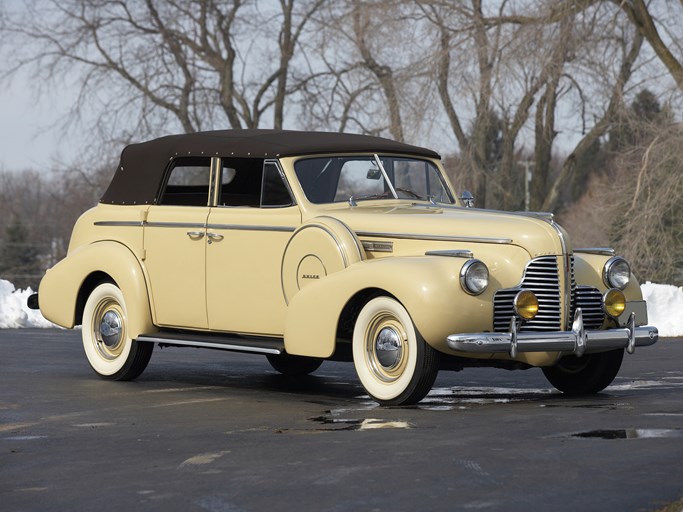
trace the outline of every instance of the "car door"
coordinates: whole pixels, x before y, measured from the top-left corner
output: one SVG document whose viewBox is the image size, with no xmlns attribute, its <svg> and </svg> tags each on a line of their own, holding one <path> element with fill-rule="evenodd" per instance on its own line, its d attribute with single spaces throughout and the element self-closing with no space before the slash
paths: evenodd
<svg viewBox="0 0 683 512">
<path fill-rule="evenodd" d="M 144 230 L 145 261 L 150 283 L 156 323 L 161 326 L 200 329 L 208 329 L 206 309 L 206 282 L 205 263 L 207 242 L 206 237 L 206 223 L 209 213 L 212 177 L 211 172 L 212 158 L 185 157 L 175 159 L 171 164 L 158 204 L 149 208 Z"/>
<path fill-rule="evenodd" d="M 292 234 L 301 222 L 301 214 L 293 199 L 278 162 L 258 159 L 222 159 L 222 171 L 217 206 L 211 209 L 207 224 L 207 305 L 209 328 L 214 330 L 279 336 L 283 334 L 286 308 L 281 281 L 282 256 Z"/>
</svg>

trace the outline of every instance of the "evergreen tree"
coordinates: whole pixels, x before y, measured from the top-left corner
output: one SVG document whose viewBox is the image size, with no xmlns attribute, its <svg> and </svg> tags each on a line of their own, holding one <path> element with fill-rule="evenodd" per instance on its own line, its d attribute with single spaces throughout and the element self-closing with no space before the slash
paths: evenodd
<svg viewBox="0 0 683 512">
<path fill-rule="evenodd" d="M 30 241 L 30 235 L 25 225 L 18 218 L 6 226 L 4 238 L 0 251 L 0 278 L 11 281 L 18 288 L 25 288 L 29 286 L 36 289 L 41 271 L 37 248 Z"/>
<path fill-rule="evenodd" d="M 651 126 L 667 120 L 663 114 L 661 106 L 656 96 L 649 89 L 643 89 L 638 93 L 629 107 L 624 109 L 617 119 L 612 129 L 609 133 L 609 140 L 607 144 L 607 150 L 614 152 L 621 152 L 639 145 L 643 139 L 648 137 Z"/>
</svg>

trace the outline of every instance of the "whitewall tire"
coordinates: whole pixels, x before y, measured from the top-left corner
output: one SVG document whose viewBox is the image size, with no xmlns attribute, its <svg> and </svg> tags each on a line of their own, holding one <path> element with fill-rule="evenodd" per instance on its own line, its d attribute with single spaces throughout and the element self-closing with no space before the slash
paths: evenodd
<svg viewBox="0 0 683 512">
<path fill-rule="evenodd" d="M 439 369 L 439 353 L 427 344 L 417 331 L 407 310 L 396 300 L 390 297 L 382 296 L 371 299 L 361 310 L 356 320 L 352 343 L 354 364 L 360 381 L 370 396 L 383 405 L 407 405 L 419 402 L 431 389 Z"/>
<path fill-rule="evenodd" d="M 128 332 L 128 313 L 123 294 L 117 286 L 107 281 L 97 286 L 91 293 L 86 302 L 83 313 L 82 332 L 83 345 L 87 359 L 95 372 L 104 378 L 115 380 L 130 380 L 139 376 L 148 364 L 154 345 L 150 343 L 142 343 L 132 340 Z"/>
</svg>

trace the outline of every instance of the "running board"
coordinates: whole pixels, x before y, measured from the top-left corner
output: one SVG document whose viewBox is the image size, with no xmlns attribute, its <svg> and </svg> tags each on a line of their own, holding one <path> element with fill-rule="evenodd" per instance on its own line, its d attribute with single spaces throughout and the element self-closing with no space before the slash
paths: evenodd
<svg viewBox="0 0 683 512">
<path fill-rule="evenodd" d="M 215 349 L 239 352 L 278 355 L 285 353 L 283 339 L 273 338 L 249 337 L 226 334 L 211 334 L 192 332 L 161 331 L 153 334 L 144 334 L 137 337 L 137 341 L 155 343 L 165 346 L 184 346 Z"/>
</svg>

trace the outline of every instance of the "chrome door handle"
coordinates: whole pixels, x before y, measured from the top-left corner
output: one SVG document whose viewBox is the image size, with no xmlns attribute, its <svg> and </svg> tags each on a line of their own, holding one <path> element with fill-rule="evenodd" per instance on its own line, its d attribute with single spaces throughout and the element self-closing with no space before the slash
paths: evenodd
<svg viewBox="0 0 683 512">
<path fill-rule="evenodd" d="M 196 240 L 203 238 L 204 234 L 204 232 L 202 231 L 189 231 L 185 234 L 191 238 L 194 239 L 198 239 Z"/>
<path fill-rule="evenodd" d="M 209 245 L 213 242 L 221 241 L 224 237 L 223 235 L 215 233 L 209 233 L 211 232 L 207 233 L 208 241 Z"/>
</svg>

